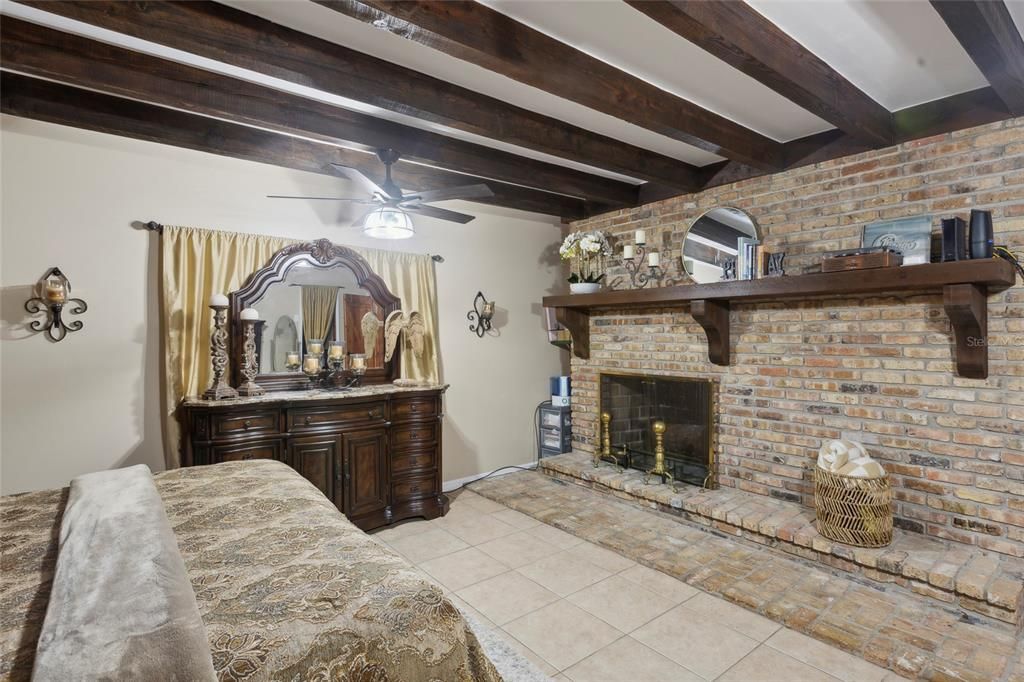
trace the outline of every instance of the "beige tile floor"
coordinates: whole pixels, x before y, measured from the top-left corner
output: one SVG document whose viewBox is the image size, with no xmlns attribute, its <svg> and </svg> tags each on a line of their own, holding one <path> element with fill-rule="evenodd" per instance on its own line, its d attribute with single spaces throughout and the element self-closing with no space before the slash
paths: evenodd
<svg viewBox="0 0 1024 682">
<path fill-rule="evenodd" d="M 684 682 L 708 680 L 727 682 L 814 682 L 818 681 L 873 682 L 898 678 L 887 671 L 714 596 L 473 493 L 465 490 L 453 496 L 451 511 L 445 517 L 429 521 L 412 521 L 378 532 L 374 536 L 401 554 L 444 588 L 458 605 L 501 633 L 513 646 L 555 679 L 576 682 Z"/>
</svg>

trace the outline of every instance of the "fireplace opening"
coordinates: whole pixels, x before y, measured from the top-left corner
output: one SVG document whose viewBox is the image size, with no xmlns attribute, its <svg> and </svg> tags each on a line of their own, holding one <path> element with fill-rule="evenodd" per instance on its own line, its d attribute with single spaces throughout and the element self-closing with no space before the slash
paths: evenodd
<svg viewBox="0 0 1024 682">
<path fill-rule="evenodd" d="M 714 384 L 712 380 L 644 375 L 602 373 L 600 377 L 600 413 L 609 417 L 607 436 L 602 425 L 596 446 L 598 454 L 612 454 L 621 466 L 646 471 L 655 470 L 657 445 L 656 422 L 664 423 L 663 440 L 664 468 L 674 480 L 714 488 L 713 430 L 712 425 Z"/>
</svg>

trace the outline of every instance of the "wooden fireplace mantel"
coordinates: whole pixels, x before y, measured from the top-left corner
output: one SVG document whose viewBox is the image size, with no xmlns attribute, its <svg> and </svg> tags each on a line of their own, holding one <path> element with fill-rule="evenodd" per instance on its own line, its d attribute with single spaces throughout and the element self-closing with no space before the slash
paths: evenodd
<svg viewBox="0 0 1024 682">
<path fill-rule="evenodd" d="M 689 305 L 690 314 L 704 329 L 708 339 L 710 361 L 715 364 L 729 365 L 730 306 L 732 302 L 776 301 L 827 296 L 868 294 L 886 292 L 942 292 L 945 309 L 953 327 L 957 375 L 970 378 L 986 378 L 988 373 L 987 330 L 987 295 L 1014 286 L 1016 274 L 1010 263 L 1000 259 L 989 259 L 781 277 L 643 289 L 609 291 L 590 294 L 546 296 L 542 305 L 556 309 L 556 318 L 571 334 L 576 357 L 589 358 L 589 319 L 591 314 L 603 310 L 622 310 Z"/>
</svg>

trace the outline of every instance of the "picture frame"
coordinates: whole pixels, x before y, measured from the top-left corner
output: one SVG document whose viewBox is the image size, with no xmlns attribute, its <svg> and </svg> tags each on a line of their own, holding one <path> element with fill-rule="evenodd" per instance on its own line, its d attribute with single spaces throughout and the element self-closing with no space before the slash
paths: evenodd
<svg viewBox="0 0 1024 682">
<path fill-rule="evenodd" d="M 862 247 L 884 247 L 902 252 L 904 265 L 909 265 L 929 263 L 931 259 L 932 216 L 916 216 L 907 218 L 869 223 L 863 227 L 861 243 Z"/>
</svg>

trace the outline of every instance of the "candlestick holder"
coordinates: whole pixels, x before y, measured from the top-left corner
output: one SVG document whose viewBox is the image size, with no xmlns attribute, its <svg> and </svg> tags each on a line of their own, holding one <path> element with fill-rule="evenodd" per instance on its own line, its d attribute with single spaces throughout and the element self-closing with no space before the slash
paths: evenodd
<svg viewBox="0 0 1024 682">
<path fill-rule="evenodd" d="M 69 281 L 57 267 L 52 267 L 43 277 L 40 283 L 41 297 L 34 297 L 27 300 L 24 307 L 28 313 L 47 312 L 47 320 L 33 320 L 29 326 L 34 331 L 43 331 L 52 342 L 58 342 L 64 339 L 69 332 L 79 331 L 85 324 L 79 320 L 69 323 L 65 323 L 62 316 L 66 304 L 73 304 L 69 312 L 76 315 L 83 313 L 88 309 L 84 300 L 70 297 L 71 287 Z"/>
<path fill-rule="evenodd" d="M 254 379 L 259 373 L 258 360 L 256 352 L 256 327 L 259 320 L 253 319 L 243 319 L 242 323 L 243 331 L 243 362 L 241 372 L 246 379 L 245 383 L 238 387 L 238 394 L 242 396 L 258 396 L 266 394 L 266 390 L 255 383 Z"/>
<path fill-rule="evenodd" d="M 227 310 L 227 305 L 214 304 L 209 306 L 213 312 L 214 325 L 211 334 L 210 348 L 213 377 L 211 385 L 201 396 L 206 400 L 215 400 L 237 398 L 239 393 L 228 384 L 225 376 L 229 360 L 227 348 L 228 333 L 226 328 Z"/>
<path fill-rule="evenodd" d="M 644 244 L 636 244 L 633 248 L 634 256 L 631 258 L 623 257 L 623 264 L 629 276 L 632 288 L 641 290 L 650 284 L 660 287 L 666 275 L 663 268 L 659 265 L 649 265 L 648 260 L 649 256 Z"/>
</svg>

